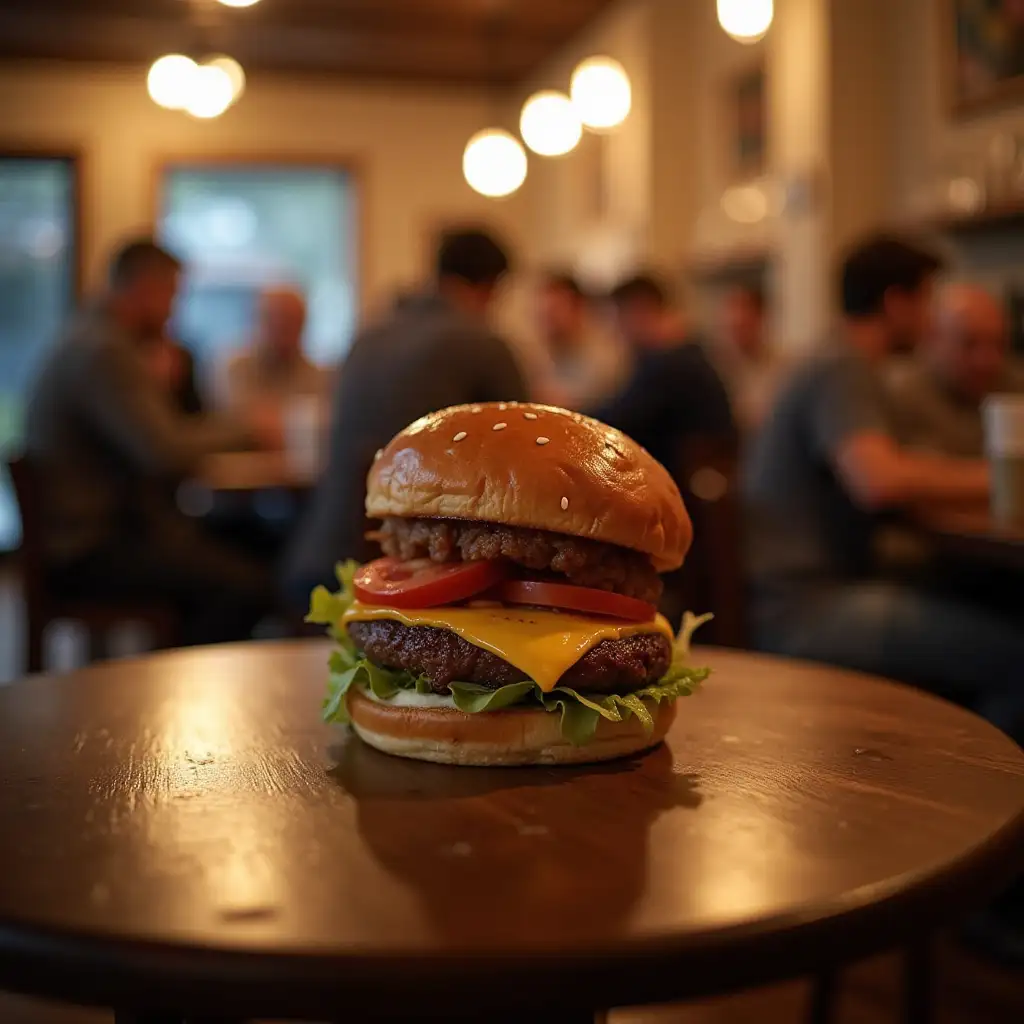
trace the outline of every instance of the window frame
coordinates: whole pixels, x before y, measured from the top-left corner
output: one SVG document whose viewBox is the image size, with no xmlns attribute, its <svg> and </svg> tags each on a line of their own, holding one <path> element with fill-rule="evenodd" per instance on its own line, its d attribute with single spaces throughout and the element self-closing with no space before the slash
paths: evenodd
<svg viewBox="0 0 1024 1024">
<path fill-rule="evenodd" d="M 22 145 L 9 144 L 0 139 L 0 161 L 59 161 L 69 165 L 71 172 L 71 213 L 72 285 L 68 313 L 73 312 L 74 306 L 82 301 L 85 284 L 85 256 L 84 189 L 83 185 L 85 160 L 82 150 L 73 147 Z"/>
<path fill-rule="evenodd" d="M 15 143 L 0 138 L 0 161 L 59 161 L 67 164 L 71 172 L 71 285 L 65 316 L 70 316 L 83 299 L 85 284 L 85 248 L 84 187 L 86 159 L 82 150 L 68 146 L 53 146 Z M 19 556 L 20 548 L 8 549 L 0 547 L 0 566 Z"/>
<path fill-rule="evenodd" d="M 326 171 L 346 175 L 351 191 L 353 216 L 350 242 L 355 304 L 353 326 L 357 331 L 367 306 L 368 257 L 367 240 L 371 235 L 366 226 L 367 214 L 365 181 L 359 161 L 345 156 L 299 152 L 252 152 L 227 150 L 211 153 L 162 155 L 153 164 L 150 186 L 150 206 L 152 233 L 157 237 L 163 209 L 164 191 L 168 177 L 176 171 L 259 170 L 297 170 Z"/>
</svg>

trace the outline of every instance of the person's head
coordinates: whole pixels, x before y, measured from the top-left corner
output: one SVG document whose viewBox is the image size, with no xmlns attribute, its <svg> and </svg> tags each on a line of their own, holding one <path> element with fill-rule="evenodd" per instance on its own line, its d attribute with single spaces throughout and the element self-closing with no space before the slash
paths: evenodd
<svg viewBox="0 0 1024 1024">
<path fill-rule="evenodd" d="M 609 302 L 616 327 L 622 338 L 633 347 L 656 347 L 662 342 L 667 315 L 670 311 L 667 289 L 652 275 L 640 274 L 620 282 L 609 294 Z"/>
<path fill-rule="evenodd" d="M 943 265 L 935 255 L 919 247 L 894 237 L 881 235 L 860 243 L 848 253 L 842 264 L 840 278 L 841 306 L 844 317 L 851 323 L 870 323 L 879 328 L 889 351 L 903 351 L 914 348 L 929 331 L 931 323 L 931 302 L 934 277 Z"/>
<path fill-rule="evenodd" d="M 492 304 L 499 284 L 510 268 L 510 258 L 500 243 L 488 232 L 477 229 L 447 231 L 442 238 L 437 253 L 435 269 L 438 287 L 441 293 L 466 313 L 483 316 Z"/>
<path fill-rule="evenodd" d="M 766 302 L 763 289 L 752 285 L 734 285 L 727 290 L 722 297 L 720 309 L 720 329 L 722 338 L 726 345 L 738 354 L 750 359 L 757 359 L 762 353 L 764 342 L 764 321 Z"/>
<path fill-rule="evenodd" d="M 275 359 L 286 362 L 297 357 L 301 351 L 303 330 L 306 318 L 306 304 L 302 292 L 293 287 L 275 287 L 264 290 L 261 294 L 259 304 L 259 322 L 258 335 L 264 350 Z"/>
<path fill-rule="evenodd" d="M 586 318 L 588 300 L 579 283 L 572 275 L 565 273 L 548 273 L 539 281 L 536 297 L 537 330 L 547 344 L 557 350 L 574 348 L 581 338 Z"/>
<path fill-rule="evenodd" d="M 127 327 L 141 338 L 150 338 L 161 333 L 171 315 L 178 289 L 182 264 L 174 255 L 149 239 L 138 239 L 125 244 L 114 253 L 109 266 L 109 292 L 119 318 Z"/>
<path fill-rule="evenodd" d="M 972 402 L 979 402 L 987 395 L 997 389 L 1006 367 L 1009 345 L 1009 332 L 1003 309 L 992 295 L 980 287 L 968 285 L 951 285 L 940 294 L 936 328 L 922 347 L 922 355 L 939 380 L 951 391 Z"/>
</svg>

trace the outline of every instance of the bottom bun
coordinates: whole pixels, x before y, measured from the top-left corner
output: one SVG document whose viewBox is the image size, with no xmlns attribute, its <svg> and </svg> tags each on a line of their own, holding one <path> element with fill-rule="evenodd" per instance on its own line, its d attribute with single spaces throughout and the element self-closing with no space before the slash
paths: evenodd
<svg viewBox="0 0 1024 1024">
<path fill-rule="evenodd" d="M 646 732 L 634 715 L 619 724 L 600 718 L 594 738 L 584 746 L 574 746 L 560 734 L 560 714 L 530 707 L 469 714 L 447 707 L 431 708 L 394 705 L 369 698 L 355 687 L 347 694 L 347 707 L 354 730 L 363 742 L 388 754 L 432 762 L 468 766 L 513 766 L 593 763 L 628 756 L 657 746 L 664 738 L 676 715 L 676 702 L 645 702 L 655 722 L 651 733 Z"/>
</svg>

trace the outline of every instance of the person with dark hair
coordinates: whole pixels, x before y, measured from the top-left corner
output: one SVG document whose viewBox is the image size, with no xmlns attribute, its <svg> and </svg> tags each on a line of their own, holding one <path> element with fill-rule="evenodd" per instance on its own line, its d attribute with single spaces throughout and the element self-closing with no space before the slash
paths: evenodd
<svg viewBox="0 0 1024 1024">
<path fill-rule="evenodd" d="M 572 409 L 592 407 L 611 396 L 625 377 L 626 367 L 625 351 L 616 338 L 601 330 L 592 312 L 590 298 L 573 275 L 563 272 L 548 272 L 541 277 L 535 288 L 535 317 L 538 343 L 530 353 L 529 372 L 531 396 L 537 401 Z"/>
<path fill-rule="evenodd" d="M 428 412 L 460 403 L 526 400 L 527 391 L 521 371 L 507 342 L 490 328 L 487 318 L 511 262 L 505 249 L 491 234 L 480 230 L 449 231 L 442 237 L 436 254 L 434 281 L 419 293 L 402 292 L 388 314 L 359 333 L 343 366 L 333 397 L 327 468 L 283 560 L 282 583 L 287 600 L 298 610 L 306 610 L 311 589 L 318 584 L 332 585 L 334 565 L 347 557 L 370 558 L 363 505 L 366 478 L 376 452 L 406 425 Z"/>
<path fill-rule="evenodd" d="M 777 349 L 770 345 L 766 336 L 767 299 L 762 288 L 754 284 L 740 283 L 728 287 L 721 296 L 718 312 L 718 329 L 711 341 L 709 354 L 727 387 L 735 416 L 743 434 L 749 435 L 758 429 L 770 410 L 788 368 L 788 362 Z"/>
<path fill-rule="evenodd" d="M 809 359 L 792 377 L 747 456 L 743 485 L 749 516 L 752 627 L 757 646 L 770 652 L 824 661 L 913 683 L 968 703 L 1000 726 L 1022 737 L 1024 633 L 1020 625 L 964 598 L 886 576 L 876 558 L 878 539 L 890 513 L 925 507 L 988 501 L 988 469 L 984 462 L 907 451 L 895 440 L 892 411 L 888 405 L 880 368 L 891 353 L 913 347 L 930 328 L 932 282 L 940 263 L 932 254 L 892 237 L 879 237 L 857 246 L 841 264 L 840 286 L 843 320 L 837 345 Z"/>
<path fill-rule="evenodd" d="M 204 456 L 220 451 L 278 442 L 277 425 L 255 421 L 245 425 L 182 412 L 152 361 L 153 340 L 163 335 L 176 296 L 181 264 L 172 254 L 146 239 L 127 244 L 112 257 L 107 292 L 73 320 L 41 369 L 28 407 L 27 452 L 41 491 L 42 529 L 50 586 L 71 598 L 122 601 L 165 601 L 180 612 L 184 643 L 201 643 L 244 638 L 273 602 L 270 575 L 236 552 L 214 542 L 176 508 L 172 497 L 179 482 L 197 470 Z"/>
<path fill-rule="evenodd" d="M 702 437 L 731 438 L 736 430 L 727 393 L 722 381 L 709 360 L 702 345 L 669 302 L 667 290 L 655 277 L 639 274 L 622 282 L 610 292 L 609 303 L 619 334 L 631 352 L 633 369 L 621 392 L 592 411 L 595 416 L 631 436 L 671 470 L 678 464 L 680 446 L 687 438 Z"/>
</svg>

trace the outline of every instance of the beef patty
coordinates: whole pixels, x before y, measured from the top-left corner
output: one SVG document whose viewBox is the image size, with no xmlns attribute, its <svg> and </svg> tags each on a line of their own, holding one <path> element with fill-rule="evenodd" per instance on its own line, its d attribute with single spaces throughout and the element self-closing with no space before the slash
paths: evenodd
<svg viewBox="0 0 1024 1024">
<path fill-rule="evenodd" d="M 611 591 L 654 604 L 659 600 L 664 586 L 647 556 L 615 545 L 547 531 L 452 519 L 408 519 L 396 517 L 385 519 L 378 537 L 385 554 L 405 560 L 427 557 L 436 562 L 507 559 L 534 571 L 557 573 L 575 585 Z"/>
<path fill-rule="evenodd" d="M 385 668 L 400 669 L 429 678 L 432 691 L 441 694 L 448 694 L 448 684 L 455 681 L 476 683 L 492 689 L 528 679 L 527 675 L 503 659 L 468 642 L 449 630 L 437 627 L 409 626 L 390 620 L 349 622 L 349 633 L 358 648 L 375 663 Z M 602 640 L 564 673 L 559 682 L 580 692 L 601 693 L 627 693 L 660 679 L 670 667 L 671 645 L 661 633 L 644 633 L 616 640 Z"/>
</svg>

